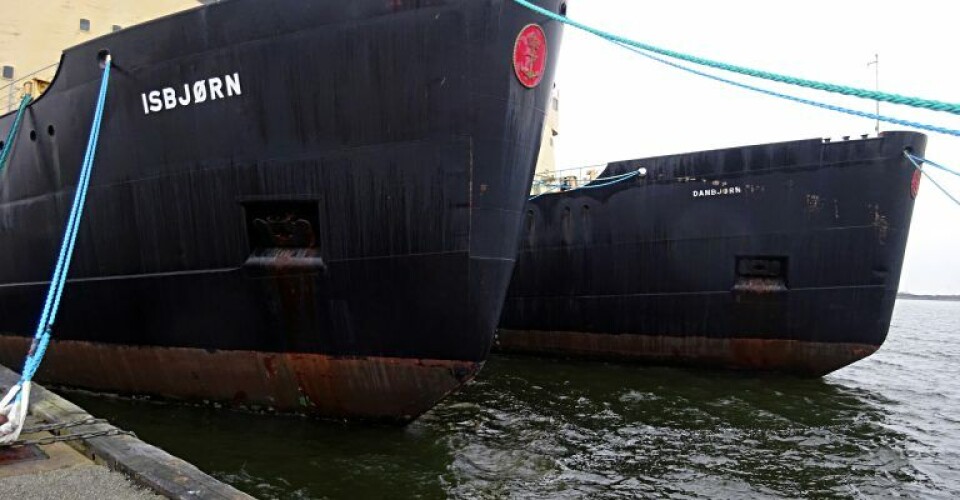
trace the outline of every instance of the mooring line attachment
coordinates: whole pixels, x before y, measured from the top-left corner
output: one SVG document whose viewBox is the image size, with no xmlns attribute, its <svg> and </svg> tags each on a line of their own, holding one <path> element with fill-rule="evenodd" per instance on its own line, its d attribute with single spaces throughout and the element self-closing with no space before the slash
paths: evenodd
<svg viewBox="0 0 960 500">
<path fill-rule="evenodd" d="M 13 441 L 6 445 L 11 447 L 30 446 L 32 445 L 41 446 L 62 442 L 83 441 L 90 439 L 102 437 L 125 436 L 137 437 L 134 432 L 124 430 L 116 428 L 102 430 L 84 433 L 74 434 L 53 435 L 34 439 Z M 29 432 L 24 431 L 24 434 L 29 434 Z"/>
<path fill-rule="evenodd" d="M 960 172 L 954 170 L 919 156 L 914 155 L 905 149 L 904 155 L 923 176 L 924 176 L 945 195 L 958 206 L 960 206 L 960 200 L 952 194 L 938 182 L 933 178 L 922 167 L 923 164 L 927 164 L 933 167 L 950 173 L 954 175 L 960 176 Z"/>
<path fill-rule="evenodd" d="M 30 434 L 42 432 L 59 431 L 75 427 L 82 426 L 108 423 L 106 419 L 90 417 L 67 422 L 63 422 L 51 424 L 39 424 L 22 430 L 21 434 Z"/>
<path fill-rule="evenodd" d="M 22 431 L 29 408 L 29 399 L 32 380 L 42 361 L 50 341 L 51 332 L 59 307 L 66 281 L 88 190 L 102 123 L 112 61 L 109 55 L 105 57 L 103 73 L 88 141 L 72 206 L 66 226 L 57 261 L 37 328 L 18 383 L 12 387 L 0 402 L 0 414 L 6 421 L 0 425 L 0 445 L 9 445 L 17 440 Z"/>
<path fill-rule="evenodd" d="M 908 151 L 904 151 L 907 157 L 914 161 L 914 163 L 919 162 L 922 164 L 926 164 L 938 169 L 942 170 L 956 176 L 960 177 L 960 171 L 951 168 L 938 163 L 926 158 L 914 155 Z"/>
<path fill-rule="evenodd" d="M 532 201 L 542 196 L 551 194 L 566 193 L 577 191 L 594 189 L 606 187 L 619 183 L 644 174 L 647 170 L 642 168 L 638 170 L 619 175 L 594 179 L 589 183 L 583 186 L 562 190 L 563 184 L 552 184 L 542 183 L 542 185 L 559 189 L 558 191 L 551 191 L 530 197 L 527 201 Z"/>
</svg>

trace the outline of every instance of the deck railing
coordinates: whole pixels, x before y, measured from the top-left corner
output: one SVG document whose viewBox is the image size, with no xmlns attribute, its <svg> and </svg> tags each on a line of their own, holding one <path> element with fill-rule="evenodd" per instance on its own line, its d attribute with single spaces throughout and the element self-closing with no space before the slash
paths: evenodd
<svg viewBox="0 0 960 500">
<path fill-rule="evenodd" d="M 38 89 L 36 83 L 41 75 L 47 77 L 41 80 L 46 81 L 52 79 L 52 75 L 56 73 L 59 62 L 41 68 L 18 79 L 0 86 L 0 116 L 16 110 L 22 98 L 25 94 L 29 94 L 36 98 L 45 89 Z"/>
<path fill-rule="evenodd" d="M 606 164 L 601 164 L 574 168 L 548 171 L 535 174 L 534 180 L 531 189 L 531 195 L 537 195 L 552 192 L 572 189 L 586 184 L 597 178 L 606 168 Z"/>
</svg>

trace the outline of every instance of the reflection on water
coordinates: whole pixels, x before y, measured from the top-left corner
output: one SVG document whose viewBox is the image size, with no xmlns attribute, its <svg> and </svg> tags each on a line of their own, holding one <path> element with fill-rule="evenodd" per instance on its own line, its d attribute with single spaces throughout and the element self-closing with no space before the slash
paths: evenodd
<svg viewBox="0 0 960 500">
<path fill-rule="evenodd" d="M 494 358 L 476 383 L 405 429 L 316 422 L 301 418 L 258 416 L 215 410 L 67 395 L 95 414 L 104 417 L 258 497 L 279 498 L 598 497 L 666 496 L 684 498 L 755 497 L 853 497 L 897 494 L 945 498 L 960 495 L 960 319 L 960 303 L 899 302 L 887 345 L 875 356 L 819 381 L 750 376 L 730 373 L 517 358 Z"/>
</svg>

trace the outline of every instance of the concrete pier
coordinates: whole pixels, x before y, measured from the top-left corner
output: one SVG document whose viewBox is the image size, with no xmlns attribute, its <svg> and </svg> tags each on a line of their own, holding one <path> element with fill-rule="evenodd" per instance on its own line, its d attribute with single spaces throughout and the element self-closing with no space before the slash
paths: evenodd
<svg viewBox="0 0 960 500">
<path fill-rule="evenodd" d="M 114 499 L 252 499 L 248 495 L 211 477 L 190 464 L 138 439 L 106 422 L 95 419 L 81 408 L 34 383 L 31 396 L 30 414 L 24 429 L 38 429 L 42 432 L 21 435 L 22 440 L 34 441 L 57 436 L 74 436 L 70 440 L 48 444 L 35 444 L 0 449 L 0 498 L 63 499 L 107 498 Z M 0 365 L 0 388 L 4 393 L 19 380 L 19 375 Z M 43 432 L 43 427 L 78 423 L 87 423 Z"/>
</svg>

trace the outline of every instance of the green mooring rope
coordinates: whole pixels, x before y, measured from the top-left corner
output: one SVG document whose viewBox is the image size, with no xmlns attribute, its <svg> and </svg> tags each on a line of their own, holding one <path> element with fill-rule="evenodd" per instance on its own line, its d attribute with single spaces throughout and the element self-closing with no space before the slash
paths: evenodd
<svg viewBox="0 0 960 500">
<path fill-rule="evenodd" d="M 585 31 L 610 41 L 634 47 L 669 57 L 700 65 L 762 79 L 860 98 L 955 114 L 960 115 L 960 104 L 951 103 L 840 85 L 800 78 L 734 65 L 658 47 L 629 39 L 588 26 L 533 4 L 527 0 L 513 0 L 515 3 L 549 18 Z"/>
</svg>

